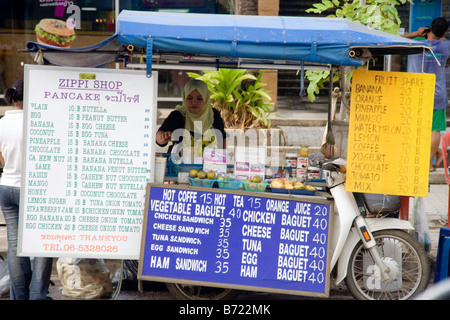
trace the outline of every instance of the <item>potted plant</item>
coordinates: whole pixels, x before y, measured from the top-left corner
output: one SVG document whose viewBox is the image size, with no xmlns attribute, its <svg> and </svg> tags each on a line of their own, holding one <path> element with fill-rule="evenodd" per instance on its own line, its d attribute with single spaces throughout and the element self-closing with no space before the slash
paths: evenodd
<svg viewBox="0 0 450 320">
<path fill-rule="evenodd" d="M 266 84 L 261 82 L 264 71 L 262 71 L 256 76 L 250 73 L 245 69 L 220 69 L 216 71 L 204 71 L 203 75 L 196 73 L 187 73 L 191 77 L 203 81 L 207 84 L 210 91 L 213 107 L 217 108 L 220 112 L 225 124 L 225 128 L 230 129 L 238 129 L 244 131 L 251 129 L 273 129 L 269 116 L 274 113 L 272 109 L 271 98 L 268 91 L 263 88 Z M 281 131 L 285 142 L 284 132 Z"/>
<path fill-rule="evenodd" d="M 203 75 L 196 73 L 187 73 L 191 77 L 203 81 L 207 84 L 211 94 L 211 99 L 214 107 L 220 111 L 225 123 L 225 127 L 235 129 L 239 128 L 243 130 L 251 128 L 271 128 L 271 123 L 267 116 L 273 113 L 272 109 L 271 98 L 268 91 L 263 88 L 266 84 L 261 82 L 263 71 L 256 77 L 245 69 L 220 69 L 216 71 L 204 71 Z"/>
<path fill-rule="evenodd" d="M 196 73 L 187 73 L 191 77 L 203 81 L 207 84 L 211 94 L 211 99 L 214 107 L 219 110 L 229 136 L 227 139 L 227 147 L 231 148 L 242 143 L 253 146 L 278 147 L 286 144 L 287 139 L 283 130 L 279 128 L 272 127 L 269 115 L 275 114 L 272 108 L 271 98 L 268 91 L 264 89 L 265 83 L 260 82 L 264 72 L 263 70 L 256 76 L 250 73 L 245 69 L 220 69 L 215 71 L 204 71 L 203 75 Z"/>
</svg>

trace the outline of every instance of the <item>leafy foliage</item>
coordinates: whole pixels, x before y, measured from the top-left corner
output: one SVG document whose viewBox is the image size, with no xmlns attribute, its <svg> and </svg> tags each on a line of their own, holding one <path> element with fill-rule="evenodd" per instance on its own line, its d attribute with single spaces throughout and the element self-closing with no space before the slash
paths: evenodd
<svg viewBox="0 0 450 320">
<path fill-rule="evenodd" d="M 320 14 L 329 10 L 334 10 L 334 14 L 327 15 L 330 17 L 335 17 L 344 18 L 352 21 L 357 22 L 372 28 L 393 34 L 397 34 L 401 23 L 397 10 L 395 6 L 403 4 L 407 2 L 412 3 L 412 0 L 364 0 L 365 4 L 361 4 L 362 1 L 358 0 L 344 0 L 342 4 L 340 0 L 322 0 L 322 2 L 314 4 L 312 8 L 306 10 L 307 13 L 315 13 Z"/>
<path fill-rule="evenodd" d="M 203 81 L 208 85 L 211 95 L 213 106 L 219 110 L 227 128 L 239 128 L 243 129 L 254 128 L 269 128 L 271 124 L 268 116 L 273 112 L 271 108 L 271 98 L 267 90 L 263 89 L 266 84 L 261 82 L 263 71 L 256 77 L 252 74 L 246 73 L 246 69 L 220 69 L 216 71 L 204 71 L 203 75 L 196 73 L 187 73 L 191 77 Z"/>
<path fill-rule="evenodd" d="M 333 12 L 327 16 L 334 18 L 343 18 L 360 23 L 374 29 L 380 30 L 392 34 L 397 34 L 401 23 L 396 6 L 408 2 L 412 4 L 412 0 L 346 0 L 342 1 L 338 0 L 321 0 L 321 3 L 315 3 L 312 8 L 306 10 L 307 13 L 313 13 L 320 14 L 331 11 Z M 329 80 L 329 72 L 325 70 L 326 76 L 323 71 L 312 71 L 305 73 L 305 76 L 310 82 L 307 90 L 310 101 L 314 101 L 316 95 L 325 82 Z"/>
<path fill-rule="evenodd" d="M 312 70 L 309 70 L 305 72 L 305 77 L 309 79 L 309 84 L 307 90 L 307 94 L 310 101 L 314 101 L 315 99 L 315 95 L 319 93 L 320 88 L 324 88 L 324 83 L 329 80 L 329 73 L 331 73 L 327 70 L 316 71 Z M 336 72 L 333 78 L 333 82 L 335 82 L 339 80 L 340 76 L 340 72 Z"/>
</svg>

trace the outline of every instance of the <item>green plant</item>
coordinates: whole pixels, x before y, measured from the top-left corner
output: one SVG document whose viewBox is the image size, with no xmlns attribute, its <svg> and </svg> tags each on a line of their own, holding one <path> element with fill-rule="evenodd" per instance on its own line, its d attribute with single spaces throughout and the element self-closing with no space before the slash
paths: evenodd
<svg viewBox="0 0 450 320">
<path fill-rule="evenodd" d="M 329 76 L 330 72 L 327 70 L 323 70 L 317 71 L 313 70 L 309 70 L 305 72 L 305 78 L 309 79 L 309 84 L 307 90 L 307 94 L 310 101 L 314 101 L 315 99 L 315 95 L 319 93 L 320 88 L 324 88 L 324 82 L 329 80 Z M 339 80 L 340 76 L 340 72 L 335 72 L 333 78 L 333 82 L 335 82 Z"/>
<path fill-rule="evenodd" d="M 306 12 L 311 13 L 321 14 L 327 11 L 335 11 L 327 17 L 337 18 L 344 18 L 370 27 L 382 31 L 393 34 L 397 34 L 401 23 L 396 6 L 408 2 L 412 4 L 412 0 L 345 0 L 341 2 L 340 0 L 321 0 L 321 3 L 313 4 L 313 8 L 307 9 Z M 308 97 L 311 101 L 315 101 L 315 94 L 319 93 L 319 88 L 323 87 L 323 83 L 329 81 L 329 72 L 326 70 L 327 76 L 322 71 L 305 72 L 305 76 L 310 82 L 308 86 Z"/>
<path fill-rule="evenodd" d="M 261 82 L 263 71 L 256 77 L 250 73 L 246 73 L 246 69 L 220 69 L 216 71 L 204 71 L 202 75 L 195 73 L 187 73 L 191 77 L 203 81 L 208 85 L 211 95 L 213 106 L 219 110 L 227 128 L 268 128 L 271 124 L 268 116 L 273 112 L 271 108 L 271 98 L 268 93 L 263 87 L 267 84 Z"/>
<path fill-rule="evenodd" d="M 329 10 L 335 10 L 334 14 L 327 15 L 330 17 L 336 17 L 343 18 L 363 24 L 372 28 L 393 34 L 397 34 L 401 23 L 396 6 L 407 2 L 412 3 L 412 0 L 367 0 L 363 1 L 359 0 L 344 0 L 342 5 L 339 0 L 322 0 L 322 2 L 314 4 L 312 8 L 306 10 L 307 13 L 315 13 L 320 14 Z"/>
</svg>

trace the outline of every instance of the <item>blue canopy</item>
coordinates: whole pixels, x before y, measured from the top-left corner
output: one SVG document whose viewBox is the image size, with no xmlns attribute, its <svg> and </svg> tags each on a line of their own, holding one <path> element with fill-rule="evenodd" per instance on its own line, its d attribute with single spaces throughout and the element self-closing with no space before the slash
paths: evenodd
<svg viewBox="0 0 450 320">
<path fill-rule="evenodd" d="M 53 64 L 70 65 L 71 61 L 78 64 L 105 64 L 107 61 L 100 57 L 89 59 L 88 53 L 101 53 L 113 59 L 118 59 L 118 52 L 123 59 L 127 52 L 127 48 L 136 47 L 146 49 L 147 73 L 151 74 L 153 60 L 163 64 L 162 54 L 177 54 L 182 56 L 177 62 L 184 60 L 192 63 L 192 56 L 209 57 L 217 57 L 216 64 L 234 60 L 251 59 L 262 61 L 292 63 L 298 65 L 302 62 L 354 66 L 360 66 L 373 54 L 406 54 L 421 53 L 427 48 L 423 43 L 372 29 L 349 20 L 337 18 L 265 16 L 179 13 L 130 11 L 125 10 L 120 13 L 118 20 L 118 29 L 115 35 L 96 45 L 82 48 L 64 49 L 33 42 L 27 44 L 28 50 L 36 53 L 40 48 L 44 58 L 51 57 Z M 70 54 L 70 58 L 60 59 L 56 55 L 50 56 L 54 52 Z M 82 59 L 73 59 L 76 54 L 84 54 Z"/>
<path fill-rule="evenodd" d="M 154 12 L 128 11 L 124 10 L 120 13 L 118 21 L 118 42 L 127 45 L 131 45 L 147 49 L 147 70 L 151 69 L 151 55 L 154 50 L 165 52 L 180 52 L 190 54 L 204 54 L 223 57 L 302 61 L 351 66 L 359 66 L 363 64 L 359 56 L 368 57 L 362 50 L 367 49 L 375 53 L 414 53 L 423 52 L 425 46 L 417 41 L 375 30 L 349 20 L 338 18 L 259 16 L 211 14 L 197 14 Z"/>
</svg>

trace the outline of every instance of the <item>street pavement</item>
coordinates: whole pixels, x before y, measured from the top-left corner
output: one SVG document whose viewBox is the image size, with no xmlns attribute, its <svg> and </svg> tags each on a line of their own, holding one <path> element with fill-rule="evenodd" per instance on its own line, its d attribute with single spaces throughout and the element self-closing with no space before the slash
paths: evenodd
<svg viewBox="0 0 450 320">
<path fill-rule="evenodd" d="M 296 146 L 303 144 L 307 144 L 311 146 L 320 146 L 322 139 L 327 116 L 326 111 L 326 106 L 320 106 L 309 110 L 305 107 L 293 108 L 285 101 L 280 101 L 276 112 L 281 116 L 272 117 L 278 126 L 282 127 L 289 139 L 289 144 Z M 448 212 L 449 187 L 445 182 L 443 168 L 438 168 L 436 172 L 430 173 L 430 187 L 428 195 L 424 198 L 425 208 L 428 220 L 428 226 L 430 235 L 431 247 L 429 254 L 433 270 L 436 257 L 440 228 L 447 227 Z M 174 299 L 161 283 L 146 283 L 144 292 L 138 292 L 136 288 L 123 288 L 116 300 L 170 300 Z M 285 300 L 310 299 L 296 296 L 253 292 L 244 292 L 236 299 L 257 300 Z M 72 300 L 61 293 L 62 287 L 56 269 L 56 260 L 55 258 L 52 276 L 53 284 L 50 289 L 49 296 L 55 300 Z M 330 299 L 347 300 L 353 299 L 347 291 L 344 285 L 336 286 L 332 285 Z M 3 215 L 0 215 L 0 256 L 6 257 L 7 248 L 5 227 L 1 226 L 4 222 Z M 106 260 L 111 276 L 121 267 L 118 260 Z M 414 199 L 410 198 L 409 220 L 414 226 Z M 1 301 L 9 298 L 0 298 Z M 431 280 L 433 283 L 433 274 Z"/>
</svg>

